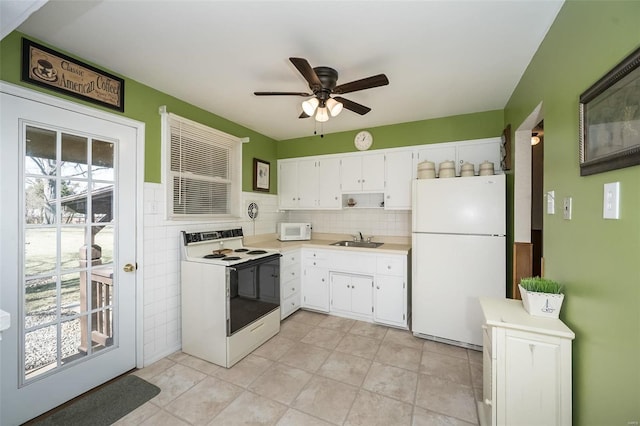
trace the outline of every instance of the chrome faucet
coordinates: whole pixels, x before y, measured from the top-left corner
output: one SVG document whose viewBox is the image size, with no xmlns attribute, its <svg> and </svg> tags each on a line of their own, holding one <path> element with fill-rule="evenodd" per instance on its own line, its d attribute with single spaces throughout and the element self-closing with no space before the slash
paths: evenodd
<svg viewBox="0 0 640 426">
<path fill-rule="evenodd" d="M 360 240 L 360 241 L 364 241 L 364 238 L 361 232 L 359 232 Z"/>
</svg>

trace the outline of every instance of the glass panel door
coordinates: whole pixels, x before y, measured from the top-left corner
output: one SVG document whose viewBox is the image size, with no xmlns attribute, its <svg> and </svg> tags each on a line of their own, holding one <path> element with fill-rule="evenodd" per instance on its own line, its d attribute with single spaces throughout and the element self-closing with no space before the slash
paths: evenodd
<svg viewBox="0 0 640 426">
<path fill-rule="evenodd" d="M 0 270 L 3 276 L 0 291 L 0 309 L 11 314 L 11 327 L 3 332 L 0 348 L 0 425 L 21 424 L 135 367 L 136 363 L 136 279 L 135 266 L 136 242 L 136 146 L 139 128 L 113 115 L 79 109 L 73 104 L 57 100 L 53 106 L 44 101 L 31 101 L 24 96 L 15 96 L 2 91 L 0 95 L 3 109 L 0 121 L 0 191 L 3 195 L 3 205 L 0 214 Z"/>
<path fill-rule="evenodd" d="M 55 128 L 25 124 L 24 183 L 24 268 L 22 292 L 24 308 L 24 366 L 21 379 L 24 383 L 114 345 L 113 322 L 114 297 L 113 276 L 114 234 L 118 230 L 114 217 L 114 142 L 95 138 L 90 135 L 75 134 Z"/>
</svg>

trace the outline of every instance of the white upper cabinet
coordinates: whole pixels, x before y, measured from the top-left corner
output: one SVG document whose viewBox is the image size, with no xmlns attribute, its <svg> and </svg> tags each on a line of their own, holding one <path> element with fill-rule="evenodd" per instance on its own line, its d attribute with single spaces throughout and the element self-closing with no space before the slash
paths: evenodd
<svg viewBox="0 0 640 426">
<path fill-rule="evenodd" d="M 385 153 L 385 196 L 384 194 L 385 209 L 411 209 L 411 198 L 412 194 L 411 181 L 414 177 L 414 171 L 413 160 L 414 154 L 412 150 L 406 151 L 397 151 Z"/>
<path fill-rule="evenodd" d="M 279 208 L 284 209 L 341 209 L 340 178 L 340 163 L 338 158 L 326 158 L 308 157 L 310 158 L 291 159 L 279 161 L 278 180 L 278 186 Z"/>
<path fill-rule="evenodd" d="M 444 161 L 456 161 L 456 146 L 451 144 L 447 144 L 443 146 L 443 144 L 434 144 L 430 145 L 421 146 L 418 150 L 416 158 L 416 166 L 412 169 L 416 170 L 414 177 L 417 175 L 417 164 L 418 164 L 424 161 L 430 161 L 435 163 L 436 173 L 437 174 L 439 170 L 438 169 L 439 164 Z"/>
<path fill-rule="evenodd" d="M 318 161 L 319 165 L 319 172 L 318 207 L 322 209 L 341 209 L 340 172 L 340 158 L 323 158 Z"/>
<path fill-rule="evenodd" d="M 500 164 L 500 139 L 496 137 L 483 139 L 413 146 L 381 150 L 370 152 L 357 152 L 345 154 L 336 154 L 278 160 L 278 186 L 279 208 L 284 210 L 307 209 L 342 209 L 344 196 L 363 194 L 368 197 L 375 193 L 381 198 L 374 205 L 358 204 L 358 208 L 380 208 L 384 200 L 384 208 L 388 210 L 411 210 L 411 180 L 417 178 L 417 165 L 423 161 L 433 161 L 438 174 L 438 165 L 444 161 L 453 161 L 456 166 L 456 175 L 460 176 L 460 167 L 464 162 L 474 163 L 475 174 L 479 173 L 480 164 L 485 161 L 493 162 L 495 173 L 501 173 Z"/>
<path fill-rule="evenodd" d="M 298 173 L 297 180 L 298 186 L 299 208 L 314 208 L 318 206 L 319 173 L 318 160 L 316 159 L 307 159 L 298 161 Z"/>
<path fill-rule="evenodd" d="M 281 209 L 297 208 L 299 204 L 298 195 L 298 163 L 294 161 L 288 161 L 286 162 L 279 162 L 278 177 L 278 189 L 279 205 Z"/>
<path fill-rule="evenodd" d="M 494 165 L 494 169 L 496 172 L 500 170 L 501 165 L 500 150 L 500 143 L 498 139 L 490 139 L 492 140 L 481 141 L 477 141 L 462 143 L 457 146 L 457 153 L 456 172 L 459 176 L 461 165 L 467 162 L 474 164 L 475 173 L 478 175 L 480 164 L 486 161 L 492 162 Z"/>
<path fill-rule="evenodd" d="M 384 173 L 385 167 L 384 154 L 366 154 L 362 155 L 345 156 L 341 160 L 341 188 L 343 193 L 360 192 L 380 192 L 384 191 Z"/>
<path fill-rule="evenodd" d="M 500 138 L 488 138 L 486 139 L 446 143 L 447 144 L 436 144 L 421 146 L 418 150 L 416 161 L 414 169 L 418 170 L 416 165 L 423 161 L 430 161 L 435 162 L 436 172 L 439 173 L 438 167 L 441 162 L 446 161 L 454 161 L 456 166 L 456 175 L 459 176 L 461 165 L 466 162 L 473 163 L 475 174 L 479 174 L 479 167 L 482 162 L 487 161 L 493 162 L 495 172 L 500 172 Z"/>
</svg>

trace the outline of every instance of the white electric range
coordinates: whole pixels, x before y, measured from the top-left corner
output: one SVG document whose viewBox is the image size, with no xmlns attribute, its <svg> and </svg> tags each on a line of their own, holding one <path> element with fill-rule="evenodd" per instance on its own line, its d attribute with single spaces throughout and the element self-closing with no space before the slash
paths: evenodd
<svg viewBox="0 0 640 426">
<path fill-rule="evenodd" d="M 182 333 L 182 350 L 186 353 L 225 367 L 230 367 L 280 331 L 280 291 L 279 264 L 281 255 L 278 251 L 243 246 L 242 228 L 225 230 L 198 232 L 182 232 L 183 254 L 181 265 Z"/>
</svg>

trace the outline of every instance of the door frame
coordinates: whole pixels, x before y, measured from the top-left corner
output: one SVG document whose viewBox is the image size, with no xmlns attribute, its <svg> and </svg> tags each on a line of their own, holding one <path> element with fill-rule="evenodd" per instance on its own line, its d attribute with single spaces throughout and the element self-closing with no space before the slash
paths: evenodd
<svg viewBox="0 0 640 426">
<path fill-rule="evenodd" d="M 136 214 L 135 223 L 136 229 L 135 242 L 135 257 L 138 267 L 135 278 L 136 291 L 135 314 L 135 334 L 136 338 L 135 349 L 136 367 L 141 369 L 144 365 L 144 335 L 143 313 L 144 303 L 143 299 L 144 291 L 144 259 L 143 254 L 144 220 L 144 177 L 145 123 L 112 113 L 103 111 L 30 89 L 0 80 L 0 92 L 81 114 L 122 125 L 136 128 L 136 156 L 137 160 L 136 171 Z M 16 319 L 11 318 L 11 326 L 15 327 Z"/>
</svg>

